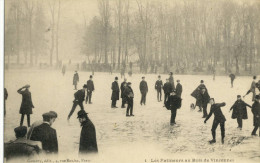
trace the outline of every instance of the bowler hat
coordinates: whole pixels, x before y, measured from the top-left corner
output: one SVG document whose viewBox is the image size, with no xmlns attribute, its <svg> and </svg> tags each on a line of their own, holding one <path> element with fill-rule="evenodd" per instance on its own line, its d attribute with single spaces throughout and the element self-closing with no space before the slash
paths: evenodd
<svg viewBox="0 0 260 163">
<path fill-rule="evenodd" d="M 202 83 L 204 83 L 204 80 L 199 81 Z"/>
<path fill-rule="evenodd" d="M 86 117 L 88 113 L 87 113 L 83 110 L 81 110 L 77 113 L 78 115 L 77 119 L 78 118 Z"/>
<path fill-rule="evenodd" d="M 241 98 L 241 95 L 237 95 L 237 98 Z"/>
<path fill-rule="evenodd" d="M 90 75 L 90 79 L 91 78 L 94 76 Z"/>
<path fill-rule="evenodd" d="M 118 77 L 115 77 L 115 80 L 118 80 Z"/>
</svg>

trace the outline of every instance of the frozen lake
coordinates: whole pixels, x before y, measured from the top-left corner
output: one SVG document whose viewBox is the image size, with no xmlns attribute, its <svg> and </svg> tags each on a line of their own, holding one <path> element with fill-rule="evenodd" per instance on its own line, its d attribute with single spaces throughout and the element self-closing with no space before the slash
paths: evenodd
<svg viewBox="0 0 260 163">
<path fill-rule="evenodd" d="M 99 153 L 97 156 L 89 156 L 90 162 L 150 162 L 163 159 L 198 159 L 197 162 L 201 162 L 200 159 L 230 159 L 236 162 L 260 162 L 260 137 L 251 137 L 251 132 L 253 128 L 252 110 L 248 107 L 248 120 L 243 120 L 243 130 L 238 130 L 236 120 L 231 119 L 230 107 L 235 102 L 237 94 L 244 95 L 250 87 L 252 77 L 238 77 L 234 83 L 234 88 L 230 88 L 230 78 L 227 76 L 217 76 L 214 82 L 211 76 L 174 75 L 174 80 L 180 79 L 183 89 L 182 99 L 183 97 L 182 108 L 178 110 L 176 120 L 177 126 L 172 127 L 169 125 L 170 117 L 170 112 L 164 108 L 162 102 L 157 102 L 157 96 L 154 85 L 158 75 L 152 74 L 145 75 L 149 89 L 146 106 L 140 106 L 140 97 L 139 84 L 143 75 L 139 74 L 135 74 L 131 77 L 127 77 L 128 81 L 132 82 L 132 87 L 135 94 L 134 103 L 134 113 L 135 117 L 126 117 L 124 108 L 111 109 L 111 84 L 117 75 L 120 79 L 120 74 L 96 73 L 93 78 L 95 86 L 92 99 L 93 104 L 84 104 L 85 109 L 96 128 Z M 52 127 L 56 129 L 58 135 L 59 151 L 59 156 L 66 159 L 72 159 L 77 157 L 78 153 L 78 145 L 81 128 L 76 116 L 79 106 L 76 110 L 68 123 L 66 119 L 71 108 L 75 90 L 72 84 L 73 72 L 67 72 L 63 77 L 60 71 L 28 70 L 10 70 L 5 72 L 5 85 L 9 94 L 7 102 L 7 114 L 5 120 L 5 142 L 16 138 L 13 129 L 19 125 L 20 121 L 20 116 L 19 111 L 22 98 L 17 92 L 18 89 L 26 84 L 31 84 L 32 99 L 35 107 L 31 118 L 31 122 L 42 119 L 42 114 L 51 110 L 58 112 L 58 117 Z M 211 134 L 211 127 L 214 116 L 204 125 L 201 113 L 190 110 L 190 104 L 196 100 L 189 95 L 198 86 L 201 79 L 204 80 L 209 92 L 210 96 L 214 97 L 216 102 L 226 102 L 227 104 L 222 110 L 227 120 L 225 125 L 226 131 L 225 144 L 221 145 L 220 127 L 218 127 L 216 136 L 217 140 L 217 144 L 211 145 L 207 141 L 212 139 Z M 78 87 L 79 89 L 89 79 L 90 72 L 79 72 L 80 81 Z M 250 94 L 244 99 L 248 104 L 252 105 Z M 168 75 L 161 75 L 164 82 Z M 117 106 L 121 106 L 121 99 L 117 102 Z M 119 79 L 119 85 L 124 80 Z M 27 124 L 25 117 L 24 125 Z"/>
</svg>

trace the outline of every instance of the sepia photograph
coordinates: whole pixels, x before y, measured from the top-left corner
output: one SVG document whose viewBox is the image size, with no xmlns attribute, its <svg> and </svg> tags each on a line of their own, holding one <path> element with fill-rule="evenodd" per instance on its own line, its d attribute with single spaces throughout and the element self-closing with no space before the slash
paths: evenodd
<svg viewBox="0 0 260 163">
<path fill-rule="evenodd" d="M 1 0 L 4 10 L 0 14 L 3 18 L 2 43 L 3 93 L 1 107 L 2 145 L 3 163 L 260 163 L 260 0 Z"/>
</svg>

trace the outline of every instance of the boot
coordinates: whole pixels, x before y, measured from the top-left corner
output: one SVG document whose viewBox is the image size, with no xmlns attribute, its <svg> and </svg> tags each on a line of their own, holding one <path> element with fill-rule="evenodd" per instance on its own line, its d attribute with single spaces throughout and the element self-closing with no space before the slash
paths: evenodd
<svg viewBox="0 0 260 163">
<path fill-rule="evenodd" d="M 213 144 L 217 142 L 215 141 L 217 140 L 213 139 L 208 142 L 211 144 Z"/>
</svg>

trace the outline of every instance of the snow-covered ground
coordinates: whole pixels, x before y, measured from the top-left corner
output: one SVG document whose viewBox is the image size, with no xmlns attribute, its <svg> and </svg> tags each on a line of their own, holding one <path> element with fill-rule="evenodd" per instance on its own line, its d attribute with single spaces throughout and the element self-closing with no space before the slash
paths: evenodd
<svg viewBox="0 0 260 163">
<path fill-rule="evenodd" d="M 236 120 L 231 119 L 230 107 L 235 101 L 238 94 L 244 95 L 250 87 L 252 77 L 238 77 L 235 81 L 234 88 L 230 88 L 230 80 L 228 76 L 217 76 L 214 82 L 210 76 L 175 75 L 174 80 L 180 79 L 183 86 L 183 97 L 182 108 L 177 111 L 177 125 L 173 127 L 169 125 L 170 117 L 170 112 L 164 108 L 162 102 L 157 102 L 156 93 L 154 85 L 158 75 L 145 75 L 148 83 L 149 89 L 146 106 L 140 106 L 140 100 L 139 83 L 143 75 L 139 74 L 135 74 L 131 77 L 127 77 L 128 81 L 132 82 L 132 86 L 135 94 L 134 103 L 134 117 L 126 117 L 124 108 L 111 109 L 111 84 L 116 76 L 120 77 L 120 74 L 95 73 L 94 78 L 95 89 L 92 100 L 93 104 L 84 104 L 86 110 L 95 125 L 97 134 L 97 140 L 99 151 L 98 155 L 92 156 L 86 156 L 85 160 L 89 160 L 93 162 L 170 162 L 190 159 L 190 162 L 205 162 L 207 158 L 209 162 L 219 162 L 215 159 L 229 159 L 233 162 L 260 162 L 260 137 L 251 137 L 251 132 L 253 128 L 252 110 L 248 108 L 249 119 L 243 121 L 243 130 L 238 130 Z M 59 146 L 59 159 L 77 159 L 78 153 L 79 137 L 81 128 L 76 116 L 78 107 L 68 123 L 67 116 L 72 106 L 73 96 L 74 92 L 72 82 L 73 72 L 67 72 L 63 77 L 60 71 L 26 70 L 10 70 L 5 72 L 5 87 L 7 88 L 9 95 L 7 102 L 7 114 L 5 120 L 5 142 L 15 138 L 13 129 L 19 125 L 20 119 L 19 109 L 21 102 L 21 96 L 17 92 L 18 89 L 26 84 L 31 84 L 32 99 L 35 107 L 31 119 L 32 122 L 42 119 L 42 113 L 52 110 L 58 112 L 58 118 L 52 126 L 57 130 Z M 224 146 L 220 141 L 220 128 L 217 129 L 217 143 L 211 146 L 207 141 L 212 139 L 211 134 L 211 128 L 213 117 L 205 124 L 203 123 L 202 114 L 196 110 L 190 110 L 190 104 L 196 101 L 189 95 L 199 83 L 201 79 L 203 79 L 209 91 L 210 96 L 215 98 L 215 102 L 225 102 L 228 104 L 222 110 L 227 119 L 226 124 L 226 136 Z M 79 72 L 80 79 L 79 88 L 88 80 L 90 72 Z M 246 102 L 251 105 L 251 94 L 245 98 Z M 163 82 L 169 75 L 162 75 Z M 121 99 L 117 102 L 117 106 L 121 106 Z M 27 124 L 26 117 L 23 125 Z M 84 162 L 84 160 L 79 159 L 79 161 Z M 121 83 L 123 79 L 118 80 Z"/>
</svg>

